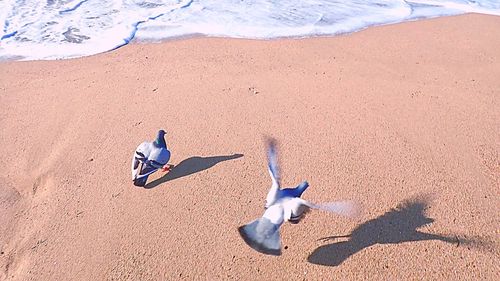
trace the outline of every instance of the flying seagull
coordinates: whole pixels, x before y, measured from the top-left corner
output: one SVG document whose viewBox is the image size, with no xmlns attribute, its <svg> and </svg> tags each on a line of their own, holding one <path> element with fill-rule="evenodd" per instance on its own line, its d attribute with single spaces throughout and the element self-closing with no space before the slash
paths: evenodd
<svg viewBox="0 0 500 281">
<path fill-rule="evenodd" d="M 319 204 L 312 203 L 300 198 L 309 185 L 306 181 L 300 183 L 297 187 L 281 189 L 278 166 L 276 146 L 276 141 L 272 139 L 267 141 L 268 153 L 268 167 L 272 181 L 272 185 L 266 197 L 265 211 L 262 217 L 238 228 L 240 234 L 246 243 L 251 247 L 261 253 L 272 255 L 281 255 L 281 240 L 279 230 L 281 225 L 286 221 L 296 224 L 300 221 L 309 210 L 316 209 L 327 211 L 346 216 L 354 216 L 357 208 L 354 204 L 348 201 L 342 201 Z"/>
<path fill-rule="evenodd" d="M 171 166 L 167 164 L 170 158 L 171 153 L 167 148 L 164 136 L 166 134 L 164 130 L 159 130 L 157 137 L 153 142 L 142 142 L 137 148 L 132 159 L 132 179 L 135 186 L 145 186 L 148 176 L 157 171 L 158 169 L 163 168 L 163 171 L 168 171 Z"/>
</svg>

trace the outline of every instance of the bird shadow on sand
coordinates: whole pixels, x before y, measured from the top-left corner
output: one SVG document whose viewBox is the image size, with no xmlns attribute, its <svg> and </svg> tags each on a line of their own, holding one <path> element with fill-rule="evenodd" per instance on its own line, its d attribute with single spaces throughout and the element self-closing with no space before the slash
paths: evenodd
<svg viewBox="0 0 500 281">
<path fill-rule="evenodd" d="M 425 212 L 429 205 L 429 195 L 423 195 L 400 203 L 397 207 L 374 219 L 368 221 L 355 228 L 350 235 L 336 236 L 321 238 L 320 240 L 326 241 L 344 238 L 348 238 L 348 240 L 334 243 L 318 247 L 309 255 L 308 260 L 310 263 L 327 266 L 338 266 L 351 256 L 365 249 L 377 244 L 396 244 L 410 242 L 434 240 L 460 245 L 482 249 L 487 249 L 492 247 L 491 243 L 479 237 L 470 239 L 466 238 L 461 238 L 456 235 L 447 236 L 422 232 L 417 229 L 426 225 L 433 223 L 434 219 L 427 217 Z"/>
<path fill-rule="evenodd" d="M 210 168 L 221 162 L 236 159 L 244 156 L 242 154 L 232 154 L 234 155 L 220 156 L 202 157 L 196 156 L 188 158 L 182 161 L 178 164 L 173 167 L 169 172 L 160 178 L 153 181 L 145 185 L 145 188 L 150 189 L 168 181 L 169 181 L 190 175 Z"/>
</svg>

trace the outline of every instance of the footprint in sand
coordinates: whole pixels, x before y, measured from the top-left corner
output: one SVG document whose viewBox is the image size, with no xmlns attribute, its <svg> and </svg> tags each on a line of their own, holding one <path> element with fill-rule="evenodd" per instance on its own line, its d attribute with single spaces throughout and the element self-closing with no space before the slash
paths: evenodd
<svg viewBox="0 0 500 281">
<path fill-rule="evenodd" d="M 23 198 L 21 195 L 13 186 L 8 180 L 0 178 L 0 225 L 3 227 L 0 227 L 0 252 L 4 251 L 3 247 L 7 242 L 9 234 L 11 230 L 12 226 L 15 222 L 17 216 L 15 216 L 19 201 Z M 1 259 L 3 254 L 0 254 L 0 259 Z"/>
<path fill-rule="evenodd" d="M 35 177 L 32 177 L 26 182 L 15 185 L 22 188 L 19 191 L 11 185 L 0 179 L 0 210 L 3 214 L 0 217 L 0 225 L 6 226 L 0 229 L 0 281 L 15 276 L 23 276 L 29 267 L 33 257 L 33 252 L 41 245 L 45 245 L 47 239 L 43 237 L 38 237 L 36 233 L 42 228 L 47 218 L 43 209 L 46 208 L 41 203 L 45 201 L 55 186 L 55 178 L 53 172 L 46 172 Z M 20 211 L 24 214 L 19 217 L 16 213 Z"/>
<path fill-rule="evenodd" d="M 16 212 L 22 197 L 18 191 L 10 181 L 4 178 L 0 178 L 0 225 L 3 227 L 0 227 L 0 280 L 4 280 L 8 277 L 9 268 L 13 261 L 12 257 L 9 253 L 7 245 L 14 233 L 14 227 L 17 221 Z"/>
<path fill-rule="evenodd" d="M 51 189 L 54 185 L 54 177 L 52 173 L 48 172 L 37 177 L 35 179 L 32 186 L 32 195 L 37 197 L 38 198 L 48 193 L 46 192 Z"/>
</svg>

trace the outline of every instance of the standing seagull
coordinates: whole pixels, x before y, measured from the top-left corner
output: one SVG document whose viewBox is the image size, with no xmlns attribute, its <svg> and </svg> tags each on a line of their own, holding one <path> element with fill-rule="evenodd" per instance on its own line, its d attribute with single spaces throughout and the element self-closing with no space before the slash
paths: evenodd
<svg viewBox="0 0 500 281">
<path fill-rule="evenodd" d="M 266 197 L 265 211 L 263 216 L 246 225 L 239 227 L 239 233 L 247 244 L 254 249 L 262 253 L 272 255 L 281 255 L 281 240 L 279 231 L 280 227 L 286 220 L 296 225 L 310 209 L 317 209 L 332 212 L 340 215 L 349 216 L 355 215 L 357 209 L 353 203 L 345 201 L 335 202 L 320 204 L 315 204 L 299 198 L 308 186 L 306 180 L 294 188 L 280 189 L 280 182 L 276 146 L 276 141 L 272 139 L 267 142 L 268 150 L 268 166 L 272 181 L 272 185 Z"/>
<path fill-rule="evenodd" d="M 167 164 L 170 159 L 171 152 L 167 148 L 164 136 L 166 134 L 164 130 L 159 130 L 157 137 L 154 142 L 142 142 L 137 148 L 132 159 L 132 179 L 135 186 L 145 186 L 148 176 L 157 171 L 158 169 L 163 168 L 163 171 L 168 171 L 171 167 Z"/>
</svg>

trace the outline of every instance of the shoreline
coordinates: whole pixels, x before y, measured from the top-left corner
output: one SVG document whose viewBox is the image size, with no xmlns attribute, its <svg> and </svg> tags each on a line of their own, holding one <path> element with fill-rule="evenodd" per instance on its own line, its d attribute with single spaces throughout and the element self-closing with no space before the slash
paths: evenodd
<svg viewBox="0 0 500 281">
<path fill-rule="evenodd" d="M 500 180 L 499 144 L 500 17 L 469 14 L 379 26 L 341 36 L 267 41 L 223 38 L 195 38 L 151 44 L 131 44 L 114 51 L 75 59 L 44 61 L 0 62 L 0 152 L 6 165 L 0 179 L 0 208 L 7 216 L 0 216 L 0 224 L 7 226 L 0 233 L 0 279 L 12 280 L 109 279 L 113 280 L 234 279 L 336 279 L 353 280 L 422 279 L 426 280 L 497 279 L 500 273 L 496 261 L 500 255 L 498 235 L 500 212 L 498 184 Z M 279 141 L 283 185 L 289 187 L 307 179 L 311 185 L 302 198 L 316 203 L 351 199 L 364 207 L 361 217 L 351 220 L 320 212 L 312 212 L 298 225 L 283 224 L 281 231 L 283 254 L 277 258 L 259 254 L 244 243 L 236 229 L 262 215 L 265 195 L 271 183 L 266 167 L 262 135 L 271 135 Z M 130 157 L 139 143 L 153 138 L 160 127 L 167 131 L 166 140 L 172 152 L 171 162 L 182 168 L 172 175 L 157 173 L 151 176 L 149 189 L 134 188 L 130 179 Z"/>
<path fill-rule="evenodd" d="M 319 35 L 297 36 L 276 37 L 270 38 L 247 38 L 225 37 L 210 36 L 202 34 L 195 34 L 183 35 L 160 40 L 158 41 L 154 40 L 150 41 L 146 40 L 140 41 L 133 39 L 132 42 L 126 43 L 104 52 L 86 56 L 66 58 L 54 59 L 25 60 L 19 59 L 0 59 L 0 63 L 20 61 L 58 61 L 71 60 L 89 57 L 98 56 L 98 55 L 110 53 L 131 45 L 146 45 L 167 44 L 171 42 L 198 39 L 232 40 L 253 41 L 273 42 L 274 41 L 293 40 L 326 39 L 348 36 L 374 28 L 396 25 L 415 22 L 433 20 L 444 18 L 462 17 L 463 16 L 474 15 L 490 17 L 499 17 L 495 15 L 474 13 L 465 13 L 465 14 L 442 16 L 438 16 L 426 18 L 416 18 L 401 22 L 377 24 L 364 27 L 354 31 L 343 32 L 332 35 Z"/>
</svg>

